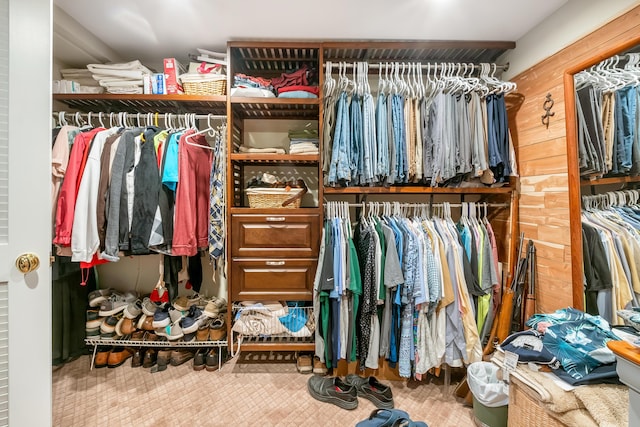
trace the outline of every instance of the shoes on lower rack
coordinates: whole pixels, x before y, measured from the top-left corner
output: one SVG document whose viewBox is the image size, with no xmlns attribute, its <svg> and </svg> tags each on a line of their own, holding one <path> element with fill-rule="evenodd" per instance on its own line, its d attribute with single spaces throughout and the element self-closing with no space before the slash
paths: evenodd
<svg viewBox="0 0 640 427">
<path fill-rule="evenodd" d="M 153 366 L 150 371 L 151 373 L 160 372 L 166 370 L 167 366 L 169 363 L 171 356 L 172 350 L 164 349 L 160 349 L 162 350 L 158 350 L 156 360 L 156 366 Z"/>
<path fill-rule="evenodd" d="M 156 364 L 157 360 L 157 350 L 153 348 L 148 348 L 144 353 L 142 365 L 143 368 L 150 368 Z"/>
<path fill-rule="evenodd" d="M 214 348 L 209 349 L 206 354 L 206 358 L 205 362 L 206 366 L 206 370 L 210 372 L 217 370 L 219 367 L 220 360 L 219 357 L 219 352 L 220 350 L 216 347 L 212 347 Z"/>
<path fill-rule="evenodd" d="M 109 354 L 107 364 L 109 368 L 114 368 L 119 366 L 123 364 L 128 358 L 132 357 L 133 353 L 133 349 L 126 347 L 117 347 L 112 350 Z"/>
<path fill-rule="evenodd" d="M 301 354 L 297 356 L 296 361 L 296 367 L 299 373 L 306 374 L 307 374 L 311 373 L 313 369 L 312 366 L 312 358 L 310 355 L 306 354 Z"/>
<path fill-rule="evenodd" d="M 346 384 L 338 377 L 331 377 L 311 376 L 308 381 L 308 390 L 311 396 L 317 400 L 327 403 L 330 403 L 345 409 L 351 410 L 357 408 L 358 404 L 357 392 L 355 387 Z"/>
<path fill-rule="evenodd" d="M 193 359 L 193 369 L 197 371 L 199 371 L 205 369 L 206 363 L 206 356 L 208 352 L 209 348 L 199 348 L 196 352 Z"/>
<path fill-rule="evenodd" d="M 170 360 L 172 366 L 178 366 L 193 358 L 194 354 L 193 350 L 189 348 L 182 348 L 180 349 L 172 350 Z"/>
<path fill-rule="evenodd" d="M 102 368 L 107 366 L 109 355 L 111 351 L 111 347 L 99 347 L 96 352 L 94 360 L 94 368 Z"/>
<path fill-rule="evenodd" d="M 375 377 L 371 376 L 363 378 L 355 374 L 348 374 L 345 379 L 345 383 L 354 387 L 356 389 L 358 397 L 363 397 L 371 401 L 377 407 L 381 409 L 391 409 L 394 407 L 394 403 L 391 388 L 388 386 L 379 382 Z"/>
<path fill-rule="evenodd" d="M 144 357 L 145 355 L 145 350 L 147 349 L 141 348 L 136 348 L 133 353 L 131 360 L 131 367 L 133 368 L 142 366 Z"/>
</svg>

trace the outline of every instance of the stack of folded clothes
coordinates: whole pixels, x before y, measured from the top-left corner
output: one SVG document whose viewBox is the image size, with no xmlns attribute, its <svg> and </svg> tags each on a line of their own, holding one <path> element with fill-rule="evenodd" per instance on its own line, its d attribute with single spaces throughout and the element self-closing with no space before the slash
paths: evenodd
<svg viewBox="0 0 640 427">
<path fill-rule="evenodd" d="M 101 64 L 91 64 L 87 65 L 88 70 L 91 71 L 93 79 L 95 80 L 110 93 L 119 94 L 143 94 L 143 76 L 153 72 L 136 60 L 125 63 Z"/>
<path fill-rule="evenodd" d="M 68 68 L 66 69 L 61 69 L 60 71 L 62 78 L 61 82 L 73 82 L 74 90 L 65 90 L 63 89 L 69 85 L 61 84 L 60 86 L 61 90 L 58 90 L 57 93 L 69 93 L 73 92 L 80 93 L 101 93 L 105 90 L 93 79 L 91 71 L 85 68 Z"/>
<path fill-rule="evenodd" d="M 305 64 L 301 68 L 291 73 L 284 73 L 279 77 L 271 79 L 271 84 L 274 90 L 276 91 L 279 98 L 318 98 L 319 94 L 319 90 L 317 84 L 314 85 L 313 79 L 314 73 Z"/>
<path fill-rule="evenodd" d="M 234 82 L 233 87 L 230 93 L 231 96 L 242 97 L 268 97 L 272 98 L 275 97 L 271 84 L 271 80 L 259 77 L 250 76 L 240 73 L 236 73 L 234 76 Z"/>
<path fill-rule="evenodd" d="M 290 145 L 289 154 L 295 154 L 304 155 L 318 154 L 318 130 L 290 130 L 288 133 L 290 141 Z"/>
</svg>

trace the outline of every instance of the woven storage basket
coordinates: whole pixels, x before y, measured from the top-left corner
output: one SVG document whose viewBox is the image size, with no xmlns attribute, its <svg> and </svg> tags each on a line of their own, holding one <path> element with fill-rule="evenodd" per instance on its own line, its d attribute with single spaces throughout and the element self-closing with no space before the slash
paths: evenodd
<svg viewBox="0 0 640 427">
<path fill-rule="evenodd" d="M 306 190 L 302 188 L 292 188 L 288 190 L 284 188 L 261 188 L 257 189 L 247 189 L 245 192 L 248 198 L 250 208 L 300 208 L 301 197 L 298 198 L 291 203 L 284 206 L 283 205 L 286 201 L 295 197 L 301 192 Z"/>
<path fill-rule="evenodd" d="M 519 427 L 566 427 L 566 425 L 550 415 L 535 396 L 537 393 L 529 387 L 511 375 L 509 389 L 508 422 L 508 426 Z"/>
<path fill-rule="evenodd" d="M 194 82 L 186 81 L 182 82 L 184 93 L 187 95 L 225 95 L 226 91 L 226 85 L 227 81 L 225 76 L 221 76 L 214 79 Z"/>
</svg>

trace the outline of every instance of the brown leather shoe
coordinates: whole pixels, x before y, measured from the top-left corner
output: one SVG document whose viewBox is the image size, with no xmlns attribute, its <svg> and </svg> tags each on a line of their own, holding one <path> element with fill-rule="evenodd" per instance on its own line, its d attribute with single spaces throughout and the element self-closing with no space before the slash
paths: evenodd
<svg viewBox="0 0 640 427">
<path fill-rule="evenodd" d="M 142 348 L 136 348 L 133 353 L 133 355 L 131 359 L 131 367 L 133 368 L 142 366 L 143 360 L 145 353 L 146 349 Z"/>
<path fill-rule="evenodd" d="M 148 331 L 147 330 L 144 334 L 144 336 L 143 340 L 146 341 L 158 341 L 159 339 L 158 335 L 155 334 L 155 333 Z"/>
<path fill-rule="evenodd" d="M 109 355 L 111 351 L 111 347 L 100 347 L 96 353 L 94 361 L 94 368 L 102 368 L 107 366 L 108 362 Z"/>
<path fill-rule="evenodd" d="M 143 361 L 142 367 L 145 368 L 150 368 L 156 364 L 157 362 L 157 350 L 153 348 L 150 348 L 145 351 Z"/>
<path fill-rule="evenodd" d="M 132 357 L 133 353 L 133 349 L 125 347 L 114 348 L 109 354 L 107 364 L 109 368 L 114 368 L 119 366 L 123 364 L 128 358 Z"/>
<path fill-rule="evenodd" d="M 212 319 L 210 325 L 209 335 L 211 341 L 221 341 L 226 339 L 227 333 L 226 325 L 223 317 L 220 316 Z"/>
<path fill-rule="evenodd" d="M 208 341 L 209 339 L 209 333 L 210 335 L 209 328 L 210 323 L 211 322 L 207 321 L 202 324 L 201 324 L 196 333 L 196 341 Z"/>
<path fill-rule="evenodd" d="M 210 372 L 215 371 L 219 368 L 219 360 L 220 362 L 219 355 L 219 349 L 215 347 L 214 347 L 210 349 L 206 355 L 205 363 L 206 365 L 206 370 Z"/>
<path fill-rule="evenodd" d="M 137 330 L 135 325 L 135 321 L 132 319 L 128 318 L 124 318 L 120 329 L 123 334 L 126 335 L 133 334 Z"/>
<path fill-rule="evenodd" d="M 148 331 L 154 331 L 155 329 L 153 326 L 153 316 L 147 316 L 144 321 L 142 325 L 142 329 Z"/>
<path fill-rule="evenodd" d="M 157 355 L 156 362 L 157 362 L 156 366 L 153 366 L 150 371 L 151 373 L 165 371 L 171 357 L 172 350 L 162 349 L 157 351 Z"/>
<path fill-rule="evenodd" d="M 142 341 L 144 337 L 145 333 L 146 332 L 141 330 L 137 330 L 131 334 L 131 336 L 130 340 L 135 341 Z"/>
<path fill-rule="evenodd" d="M 181 348 L 183 349 L 178 349 L 171 352 L 171 366 L 178 366 L 193 358 L 194 354 L 193 350 L 188 348 Z"/>
</svg>

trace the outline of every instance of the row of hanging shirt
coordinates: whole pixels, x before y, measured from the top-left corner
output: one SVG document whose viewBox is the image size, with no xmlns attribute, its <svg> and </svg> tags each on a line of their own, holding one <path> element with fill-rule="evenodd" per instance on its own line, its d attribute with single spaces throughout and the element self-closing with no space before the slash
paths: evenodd
<svg viewBox="0 0 640 427">
<path fill-rule="evenodd" d="M 147 254 L 153 251 L 178 256 L 192 256 L 202 249 L 208 250 L 212 259 L 219 259 L 224 253 L 224 177 L 225 125 L 214 127 L 211 115 L 207 116 L 207 128 L 198 132 L 195 114 L 164 114 L 165 128 L 161 129 L 151 115 L 135 116 L 137 122 L 129 123 L 127 113 L 109 114 L 109 128 L 104 125 L 101 113 L 97 115 L 100 125 L 93 127 L 91 112 L 87 115 L 88 123 L 82 126 L 78 113 L 74 116 L 77 126 L 69 125 L 62 111 L 58 116 L 61 124 L 53 130 L 52 165 L 52 201 L 53 239 L 58 255 L 67 256 L 87 266 L 109 261 L 118 261 L 121 254 Z M 206 133 L 213 142 L 213 147 L 208 144 Z"/>
<path fill-rule="evenodd" d="M 586 177 L 601 177 L 605 175 L 639 175 L 640 168 L 640 53 L 633 53 L 620 57 L 612 57 L 588 69 L 574 75 L 577 123 L 578 127 L 578 148 L 580 175 Z M 626 62 L 624 67 L 618 65 L 621 61 Z"/>
<path fill-rule="evenodd" d="M 477 178 L 484 184 L 508 181 L 508 176 L 516 174 L 515 158 L 509 131 L 504 95 L 516 88 L 514 83 L 500 81 L 494 77 L 496 66 L 488 64 L 446 64 L 394 63 L 379 64 L 378 91 L 375 101 L 369 82 L 369 64 L 364 61 L 352 64 L 338 63 L 338 81 L 331 75 L 334 64 L 326 62 L 324 88 L 324 124 L 323 131 L 325 184 L 330 186 L 381 185 L 416 183 L 434 186 L 444 186 L 464 179 Z M 353 78 L 349 79 L 346 72 L 349 66 L 353 66 Z M 479 77 L 470 77 L 479 66 Z"/>
<path fill-rule="evenodd" d="M 640 197 L 638 190 L 625 190 L 590 196 L 582 196 L 583 202 L 582 221 L 585 300 L 585 311 L 590 314 L 599 315 L 612 324 L 621 324 L 623 320 L 617 317 L 617 311 L 633 306 L 637 308 L 640 295 L 640 205 L 638 201 Z"/>
<path fill-rule="evenodd" d="M 346 202 L 329 202 L 326 206 L 326 214 L 314 287 L 314 309 L 316 317 L 316 355 L 330 367 L 337 367 L 338 360 L 359 361 L 361 369 L 378 369 L 378 357 L 383 357 L 393 365 L 397 363 L 401 377 L 420 376 L 443 363 L 457 367 L 481 360 L 483 338 L 487 337 L 491 325 L 485 321 L 496 305 L 491 292 L 499 286 L 496 238 L 486 216 L 480 218 L 475 215 L 475 206 L 464 204 L 462 217 L 456 225 L 451 218 L 449 203 L 444 203 L 439 215 L 429 216 L 426 205 L 414 205 L 412 216 L 397 203 L 370 204 L 368 216 L 362 213 L 353 230 Z"/>
</svg>

